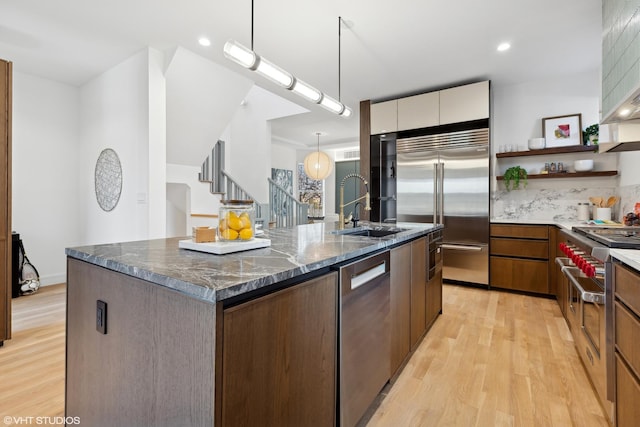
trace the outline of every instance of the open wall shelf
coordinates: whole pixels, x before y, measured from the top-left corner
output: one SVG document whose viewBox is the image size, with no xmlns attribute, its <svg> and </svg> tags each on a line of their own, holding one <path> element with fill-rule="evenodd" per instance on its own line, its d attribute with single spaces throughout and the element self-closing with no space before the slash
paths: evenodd
<svg viewBox="0 0 640 427">
<path fill-rule="evenodd" d="M 577 145 L 573 146 L 556 147 L 534 150 L 512 152 L 496 153 L 496 158 L 516 157 L 557 154 L 573 153 L 586 152 L 598 152 L 598 145 L 584 146 L 586 145 Z"/>
<path fill-rule="evenodd" d="M 563 173 L 536 174 L 529 174 L 527 178 L 530 179 L 542 179 L 565 178 L 577 178 L 600 177 L 606 177 L 615 176 L 619 173 L 616 171 L 592 171 L 590 172 L 577 172 L 571 173 L 567 172 Z M 499 181 L 504 180 L 504 176 L 498 176 L 495 178 Z"/>
</svg>

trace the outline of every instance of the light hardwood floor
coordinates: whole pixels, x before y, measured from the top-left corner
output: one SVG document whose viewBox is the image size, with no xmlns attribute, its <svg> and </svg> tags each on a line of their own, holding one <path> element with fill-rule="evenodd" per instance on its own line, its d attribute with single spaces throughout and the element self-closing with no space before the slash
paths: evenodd
<svg viewBox="0 0 640 427">
<path fill-rule="evenodd" d="M 572 339 L 556 301 L 508 293 L 444 285 L 443 312 L 427 335 L 370 420 L 367 426 L 425 426 L 488 426 L 608 426 L 574 348 Z M 64 411 L 65 285 L 43 287 L 36 295 L 13 299 L 13 336 L 0 350 L 0 416 L 62 416 Z"/>
<path fill-rule="evenodd" d="M 573 340 L 556 301 L 510 293 L 446 285 L 443 292 L 443 315 L 439 317 L 369 422 L 369 427 L 398 426 L 536 426 L 604 426 L 608 425 L 574 347 Z"/>
<path fill-rule="evenodd" d="M 43 286 L 36 294 L 12 299 L 12 339 L 5 341 L 4 346 L 0 348 L 0 415 L 4 421 L 4 416 L 19 417 L 58 417 L 64 415 L 65 336 L 66 285 Z M 37 425 L 35 420 L 30 424 Z"/>
</svg>

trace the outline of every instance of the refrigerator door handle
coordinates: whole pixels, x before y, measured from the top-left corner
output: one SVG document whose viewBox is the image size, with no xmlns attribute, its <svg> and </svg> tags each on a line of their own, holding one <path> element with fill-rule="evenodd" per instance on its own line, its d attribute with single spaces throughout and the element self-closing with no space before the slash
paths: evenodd
<svg viewBox="0 0 640 427">
<path fill-rule="evenodd" d="M 433 172 L 434 173 L 433 182 L 433 224 L 435 225 L 437 224 L 438 202 L 438 181 L 439 163 L 434 163 L 434 167 Z"/>
<path fill-rule="evenodd" d="M 444 163 L 439 163 L 439 177 L 438 181 L 439 185 L 439 224 L 444 224 L 443 218 L 444 214 Z"/>
</svg>

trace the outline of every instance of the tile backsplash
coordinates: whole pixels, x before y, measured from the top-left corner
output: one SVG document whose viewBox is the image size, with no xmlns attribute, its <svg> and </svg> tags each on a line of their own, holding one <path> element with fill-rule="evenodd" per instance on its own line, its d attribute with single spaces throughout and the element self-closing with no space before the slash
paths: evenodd
<svg viewBox="0 0 640 427">
<path fill-rule="evenodd" d="M 635 203 L 640 203 L 640 185 L 631 185 L 625 186 L 619 188 L 619 194 L 621 198 L 621 206 L 620 219 L 624 214 L 635 211 L 634 210 Z"/>
<path fill-rule="evenodd" d="M 545 189 L 525 189 L 508 191 L 504 190 L 493 191 L 492 202 L 492 218 L 503 220 L 514 220 L 577 221 L 577 206 L 579 202 L 589 202 L 589 197 L 595 196 L 608 197 L 614 195 L 620 195 L 622 200 L 622 210 L 619 203 L 612 208 L 612 218 L 619 221 L 623 214 L 627 212 L 629 204 L 632 210 L 635 201 L 640 201 L 640 186 L 634 186 L 620 188 L 602 186 L 604 187 Z"/>
</svg>

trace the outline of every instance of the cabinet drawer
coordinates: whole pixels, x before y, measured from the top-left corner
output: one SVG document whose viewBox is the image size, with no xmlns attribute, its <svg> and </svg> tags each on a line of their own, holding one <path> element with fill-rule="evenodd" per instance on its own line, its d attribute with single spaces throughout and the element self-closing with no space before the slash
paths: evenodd
<svg viewBox="0 0 640 427">
<path fill-rule="evenodd" d="M 632 370 L 640 375 L 640 322 L 637 317 L 616 300 L 614 309 L 615 325 L 615 344 L 618 350 L 624 357 L 629 364 Z"/>
<path fill-rule="evenodd" d="M 640 317 L 640 274 L 620 264 L 615 264 L 614 272 L 615 276 L 615 294 L 630 308 Z"/>
<path fill-rule="evenodd" d="M 490 251 L 492 255 L 512 256 L 514 257 L 531 258 L 548 259 L 549 250 L 548 241 L 540 240 L 506 239 L 508 238 L 490 238 Z"/>
<path fill-rule="evenodd" d="M 619 354 L 616 354 L 616 423 L 617 427 L 633 427 L 637 426 L 640 419 L 640 405 L 637 403 L 640 402 L 640 385 L 637 380 L 624 363 Z"/>
<path fill-rule="evenodd" d="M 549 237 L 548 226 L 544 225 L 525 225 L 503 224 L 491 224 L 490 228 L 491 232 L 490 233 L 492 237 L 507 237 L 518 238 L 541 239 L 548 239 Z"/>
<path fill-rule="evenodd" d="M 538 293 L 548 293 L 548 261 L 509 258 L 490 256 L 490 286 Z"/>
</svg>

